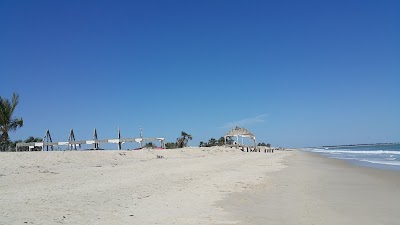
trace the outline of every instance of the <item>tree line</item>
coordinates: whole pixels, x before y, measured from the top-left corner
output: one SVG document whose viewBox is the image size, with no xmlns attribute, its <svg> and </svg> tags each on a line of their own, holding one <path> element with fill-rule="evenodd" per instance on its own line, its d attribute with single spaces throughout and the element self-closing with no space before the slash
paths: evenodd
<svg viewBox="0 0 400 225">
<path fill-rule="evenodd" d="M 257 147 L 258 146 L 265 146 L 269 148 L 271 147 L 271 144 L 269 143 L 265 144 L 263 141 L 262 143 L 258 143 Z"/>
<path fill-rule="evenodd" d="M 199 146 L 200 147 L 208 147 L 217 146 L 221 146 L 225 145 L 225 138 L 223 137 L 218 138 L 220 139 L 211 138 L 206 142 L 200 141 Z M 229 136 L 226 140 L 226 144 L 231 145 L 229 144 L 233 144 L 233 139 L 230 137 Z"/>
<path fill-rule="evenodd" d="M 165 144 L 166 149 L 169 149 L 182 148 L 187 146 L 189 140 L 192 140 L 193 136 L 183 131 L 181 132 L 181 136 L 176 139 L 176 142 L 169 142 Z"/>
<path fill-rule="evenodd" d="M 14 92 L 11 100 L 4 98 L 0 97 L 0 151 L 15 151 L 15 147 L 17 142 L 22 142 L 22 140 L 11 142 L 9 136 L 9 132 L 14 131 L 23 126 L 23 119 L 14 117 L 14 112 L 19 102 L 19 95 Z M 176 139 L 176 142 L 169 142 L 164 145 L 168 149 L 181 148 L 186 147 L 188 143 L 193 137 L 189 134 L 183 131 L 182 130 L 181 136 Z M 204 147 L 221 146 L 225 144 L 232 145 L 234 142 L 230 136 L 225 140 L 224 136 L 218 139 L 212 138 L 206 142 L 200 141 L 199 147 Z M 40 142 L 43 140 L 40 138 L 35 138 L 31 136 L 23 142 Z M 265 146 L 269 147 L 272 145 L 263 143 L 258 143 L 258 146 Z M 153 143 L 148 143 L 145 147 L 153 147 Z M 38 150 L 38 146 L 31 150 Z M 27 146 L 22 148 L 28 148 Z"/>
<path fill-rule="evenodd" d="M 225 145 L 225 138 L 223 137 L 218 138 L 220 139 L 210 138 L 207 142 L 201 141 L 200 140 L 199 147 L 206 147 L 221 146 Z M 226 139 L 226 143 L 227 145 L 231 145 L 234 144 L 234 139 L 233 141 L 232 137 L 227 137 Z M 262 146 L 271 147 L 271 144 L 267 143 L 266 145 L 263 141 L 262 143 L 258 143 L 257 147 L 258 146 Z"/>
<path fill-rule="evenodd" d="M 7 148 L 3 142 L 4 146 L 0 147 L 0 149 L 4 149 L 7 151 L 16 151 L 16 144 L 18 143 L 25 142 L 23 143 L 37 142 L 41 142 L 44 140 L 41 138 L 31 136 L 24 140 L 9 141 Z M 28 151 L 29 149 L 29 147 L 27 146 L 22 146 L 18 148 L 20 149 L 18 150 L 23 151 Z M 36 146 L 32 148 L 31 151 L 41 151 L 41 147 Z"/>
</svg>

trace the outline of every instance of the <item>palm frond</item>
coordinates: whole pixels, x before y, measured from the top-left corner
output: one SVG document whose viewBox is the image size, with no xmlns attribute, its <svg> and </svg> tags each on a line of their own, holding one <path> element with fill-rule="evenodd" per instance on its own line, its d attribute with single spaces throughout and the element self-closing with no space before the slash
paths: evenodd
<svg viewBox="0 0 400 225">
<path fill-rule="evenodd" d="M 2 141 L 8 141 L 9 137 L 8 132 L 10 131 L 14 131 L 18 128 L 23 126 L 23 122 L 22 118 L 13 118 L 13 114 L 19 102 L 19 95 L 14 92 L 11 101 L 9 99 L 3 98 L 0 97 L 0 129 L 1 137 Z"/>
<path fill-rule="evenodd" d="M 13 114 L 14 111 L 19 102 L 19 95 L 14 92 L 13 95 L 12 99 L 12 103 L 9 105 L 11 106 L 10 110 L 10 114 Z"/>
<path fill-rule="evenodd" d="M 14 131 L 18 128 L 23 126 L 23 122 L 22 118 L 15 118 L 10 122 L 9 126 L 8 126 L 10 131 Z"/>
</svg>

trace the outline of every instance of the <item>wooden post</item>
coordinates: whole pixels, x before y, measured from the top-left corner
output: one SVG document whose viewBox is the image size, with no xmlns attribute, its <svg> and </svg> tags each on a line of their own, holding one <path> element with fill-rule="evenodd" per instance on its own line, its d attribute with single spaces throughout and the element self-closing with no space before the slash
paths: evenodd
<svg viewBox="0 0 400 225">
<path fill-rule="evenodd" d="M 224 147 L 226 147 L 226 136 L 224 136 Z"/>
<path fill-rule="evenodd" d="M 142 128 L 140 125 L 140 139 L 141 139 L 139 143 L 141 149 L 143 146 L 143 137 L 142 132 Z"/>
<path fill-rule="evenodd" d="M 120 130 L 119 126 L 118 129 L 118 140 L 119 138 L 118 145 L 118 150 L 121 150 L 122 147 L 120 139 L 121 139 Z"/>
<path fill-rule="evenodd" d="M 99 143 L 97 142 L 98 140 L 97 132 L 96 128 L 94 128 L 94 132 L 93 137 L 94 142 L 93 146 L 94 150 L 98 150 L 99 148 Z"/>
</svg>

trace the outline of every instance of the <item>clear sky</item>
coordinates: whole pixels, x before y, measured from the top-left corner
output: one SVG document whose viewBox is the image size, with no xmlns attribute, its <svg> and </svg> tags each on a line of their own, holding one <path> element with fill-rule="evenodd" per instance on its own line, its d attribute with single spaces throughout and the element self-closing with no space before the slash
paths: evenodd
<svg viewBox="0 0 400 225">
<path fill-rule="evenodd" d="M 24 127 L 10 134 L 11 139 L 25 139 L 30 135 L 42 137 L 49 128 L 55 141 L 66 141 L 70 129 L 74 128 L 76 139 L 90 139 L 96 126 L 100 139 L 116 137 L 119 126 L 123 137 L 137 137 L 141 125 L 145 137 L 164 137 L 173 142 L 183 129 L 195 138 L 188 144 L 195 145 L 210 138 L 222 136 L 235 125 L 244 126 L 254 133 L 260 142 L 268 142 L 275 146 L 296 147 L 320 145 L 400 141 L 400 1 L 348 1 L 114 1 L 0 1 L 0 96 L 10 98 L 14 90 L 20 94 L 20 104 L 14 115 L 24 119 Z"/>
</svg>

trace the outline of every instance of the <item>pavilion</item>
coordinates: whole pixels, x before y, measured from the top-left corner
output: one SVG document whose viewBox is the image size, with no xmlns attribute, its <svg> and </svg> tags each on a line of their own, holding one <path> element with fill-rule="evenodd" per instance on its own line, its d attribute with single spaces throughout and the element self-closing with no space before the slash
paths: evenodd
<svg viewBox="0 0 400 225">
<path fill-rule="evenodd" d="M 233 145 L 235 146 L 244 146 L 244 138 L 248 138 L 254 142 L 254 146 L 256 149 L 256 137 L 249 131 L 245 128 L 241 128 L 237 126 L 231 130 L 227 133 L 226 133 L 224 137 L 225 141 L 225 147 L 226 145 L 226 139 L 229 137 L 236 137 L 236 144 Z M 241 144 L 239 144 L 239 137 L 241 137 Z"/>
</svg>

